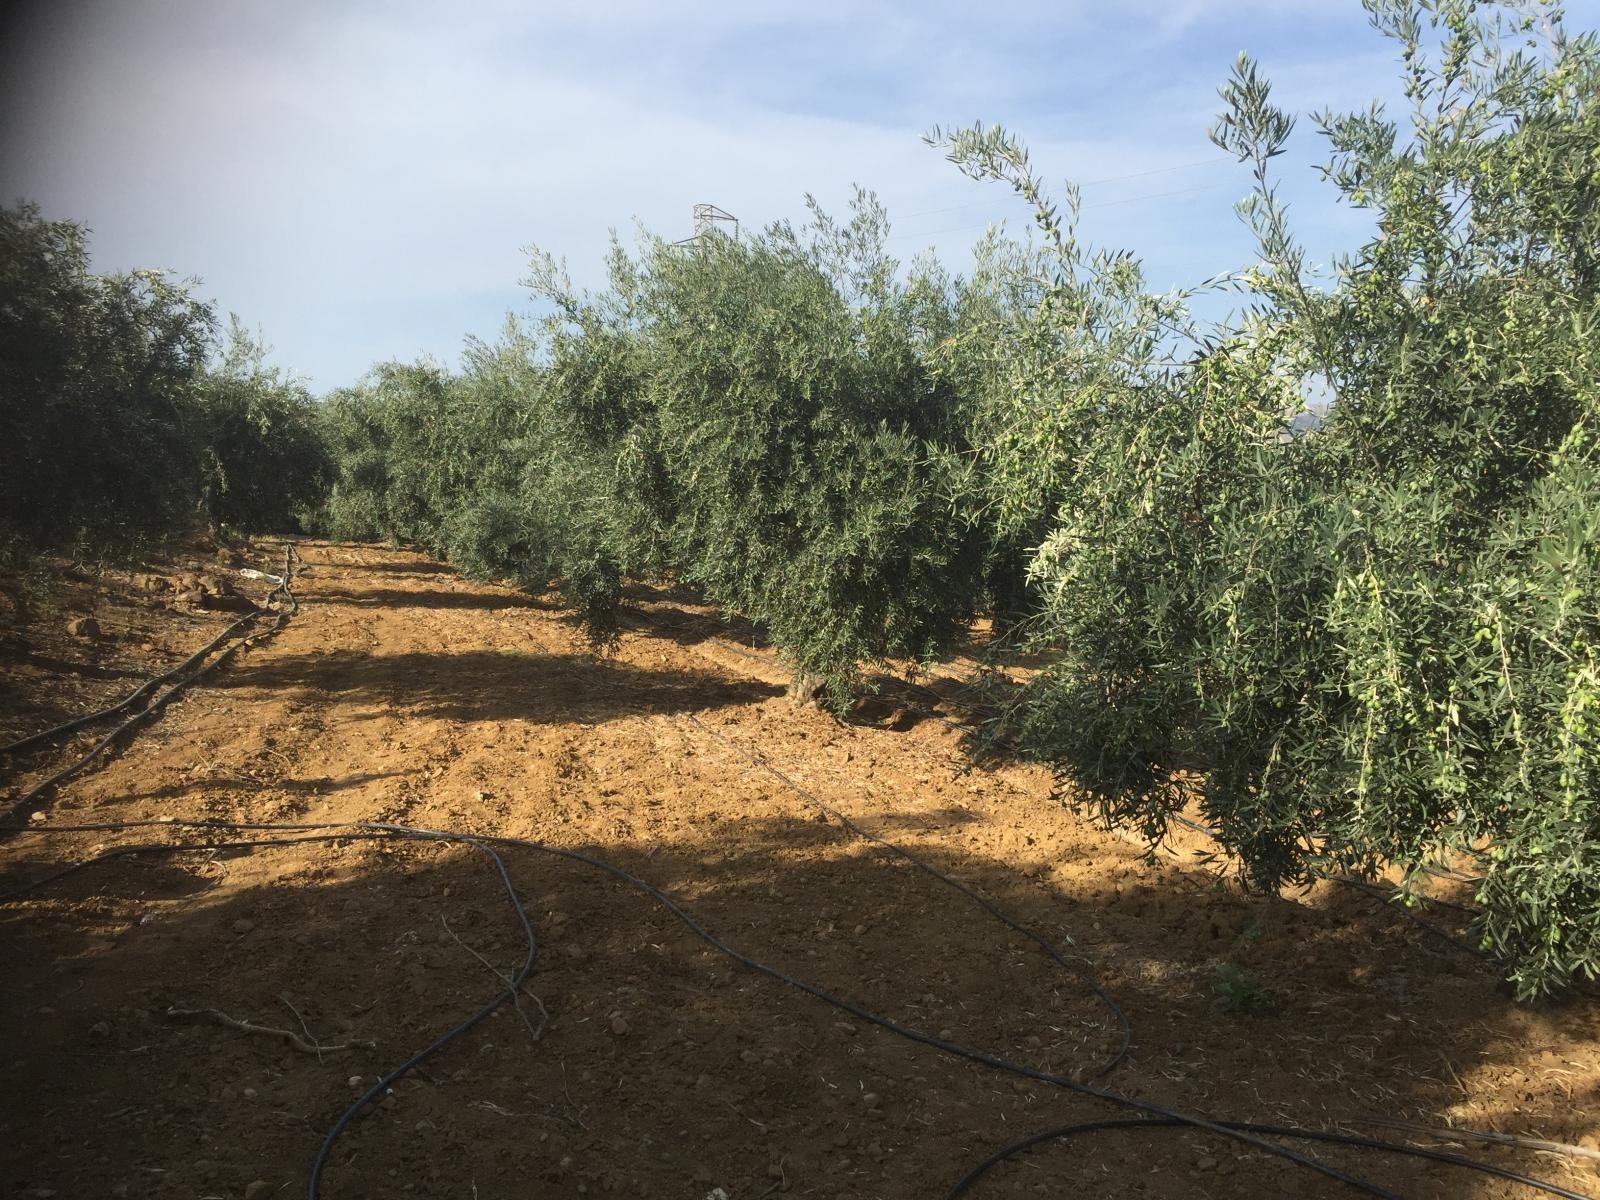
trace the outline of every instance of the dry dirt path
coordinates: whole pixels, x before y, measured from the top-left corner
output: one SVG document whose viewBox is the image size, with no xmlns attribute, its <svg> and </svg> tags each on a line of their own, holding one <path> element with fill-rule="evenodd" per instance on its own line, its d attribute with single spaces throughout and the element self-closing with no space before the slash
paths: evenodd
<svg viewBox="0 0 1600 1200">
<path fill-rule="evenodd" d="M 1511 1130 L 1595 1147 L 1600 1127 L 1600 1008 L 1584 1000 L 1544 1011 L 1515 1007 L 1481 964 L 1358 894 L 1329 886 L 1292 900 L 1242 899 L 1185 854 L 1155 858 L 1052 805 L 1046 774 L 1021 764 L 967 771 L 954 729 L 911 709 L 850 725 L 790 704 L 769 653 L 740 646 L 713 614 L 665 594 L 641 592 L 642 621 L 612 658 L 594 659 L 559 610 L 401 551 L 307 543 L 299 614 L 279 636 L 247 652 L 45 808 L 45 825 L 172 818 L 272 822 L 381 821 L 525 838 L 604 858 L 651 881 L 741 950 L 897 1021 L 1053 1072 L 1089 1075 L 1117 1046 L 1116 1028 L 1091 990 L 967 899 L 828 818 L 742 752 L 757 752 L 801 787 L 1000 904 L 1098 978 L 1129 1013 L 1133 1045 L 1102 1086 L 1213 1117 L 1326 1125 L 1380 1118 Z M 344 842 L 106 862 L 0 907 L 0 1195 L 23 1197 L 257 1197 L 303 1195 L 308 1165 L 333 1120 L 372 1080 L 493 997 L 524 951 L 522 934 L 491 864 L 467 846 Z M 336 1142 L 322 1186 L 325 1197 L 669 1197 L 937 1197 L 990 1150 L 1048 1125 L 1122 1114 L 1100 1103 L 975 1066 L 876 1029 L 714 953 L 657 904 L 583 865 L 511 848 L 503 853 L 541 944 L 522 1013 L 502 1009 L 407 1079 Z M 971 1195 L 1196 1197 L 1357 1194 L 1199 1133 L 1109 1133 L 1033 1153 L 989 1176 Z M 183 836 L 147 829 L 0 840 L 0 893 L 111 845 Z M 1411 1197 L 1498 1197 L 1533 1193 L 1428 1165 L 1330 1150 L 1326 1157 Z M 1597 1193 L 1591 1162 L 1499 1149 L 1471 1153 Z M 1218 1007 L 1217 965 L 1237 966 L 1272 998 L 1262 1016 Z M 204 1008 L 350 1049 L 305 1053 L 281 1039 L 168 1012 Z"/>
</svg>

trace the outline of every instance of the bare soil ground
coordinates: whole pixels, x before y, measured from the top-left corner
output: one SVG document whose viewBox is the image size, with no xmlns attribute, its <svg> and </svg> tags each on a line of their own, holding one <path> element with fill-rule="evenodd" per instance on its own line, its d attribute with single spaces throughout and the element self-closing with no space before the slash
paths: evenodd
<svg viewBox="0 0 1600 1200">
<path fill-rule="evenodd" d="M 1045 771 L 1013 762 L 972 769 L 960 749 L 959 708 L 916 691 L 891 692 L 845 724 L 783 697 L 787 677 L 768 652 L 684 597 L 640 589 L 643 620 L 612 658 L 593 658 L 559 609 L 402 551 L 306 543 L 300 612 L 279 635 L 249 649 L 44 805 L 33 826 L 174 818 L 274 822 L 384 821 L 527 838 L 602 858 L 651 881 L 741 951 L 909 1026 L 1050 1071 L 1089 1077 L 1117 1047 L 1116 1025 L 1087 986 L 967 898 L 832 820 L 743 751 L 756 754 L 820 799 L 1002 906 L 1101 982 L 1129 1014 L 1133 1044 L 1099 1086 L 1209 1116 L 1405 1136 L 1372 1120 L 1496 1129 L 1600 1149 L 1600 1006 L 1583 998 L 1544 1008 L 1517 1006 L 1483 963 L 1364 894 L 1330 885 L 1284 899 L 1243 898 L 1199 861 L 1200 842 L 1147 858 L 1140 843 L 1099 830 L 1052 801 Z M 525 951 L 521 930 L 491 863 L 467 845 L 347 841 L 107 861 L 0 907 L 0 1195 L 19 1197 L 271 1197 L 304 1194 L 309 1165 L 332 1122 L 371 1082 L 493 997 Z M 326 1197 L 938 1197 L 990 1150 L 1047 1126 L 1124 1114 L 1105 1103 L 980 1067 L 876 1028 L 714 952 L 657 903 L 582 863 L 506 848 L 504 858 L 538 932 L 539 954 L 521 1011 L 502 1009 L 397 1086 L 335 1143 L 321 1190 Z M 64 582 L 54 604 L 0 643 L 0 743 L 101 704 L 203 644 L 232 614 L 181 614 L 124 579 Z M 984 1178 L 972 1196 L 1354 1196 L 1356 1192 L 1200 1132 L 1114 1132 L 1038 1149 Z M 0 835 L 0 894 L 111 846 L 193 836 L 149 830 Z M 1527 1190 L 1435 1165 L 1332 1148 L 1317 1152 L 1408 1197 L 1511 1197 Z M 1600 1160 L 1470 1145 L 1464 1153 L 1596 1194 Z M 1217 966 L 1234 966 L 1271 1001 L 1257 1016 L 1218 1003 Z M 203 1008 L 345 1049 L 305 1053 L 280 1038 L 168 1012 Z M 13 798 L 88 741 L 8 765 Z M 65 620 L 92 607 L 102 638 L 69 637 Z"/>
</svg>

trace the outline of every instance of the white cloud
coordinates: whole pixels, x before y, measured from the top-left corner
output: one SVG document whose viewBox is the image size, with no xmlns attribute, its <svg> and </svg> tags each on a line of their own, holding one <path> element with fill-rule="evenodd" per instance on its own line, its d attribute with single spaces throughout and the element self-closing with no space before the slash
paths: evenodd
<svg viewBox="0 0 1600 1200">
<path fill-rule="evenodd" d="M 1085 225 L 1106 240 L 1147 250 L 1165 275 L 1200 274 L 1236 262 L 1242 244 L 1227 208 L 1246 181 L 1226 165 L 1187 166 L 1214 153 L 1202 134 L 1217 105 L 1214 92 L 1241 40 L 1255 37 L 1287 103 L 1359 98 L 1388 68 L 1353 4 L 1316 3 L 1297 15 L 1259 0 L 1122 5 L 1020 3 L 861 6 L 841 0 L 723 7 L 632 0 L 600 5 L 265 2 L 103 3 L 37 8 L 0 67 L 0 192 L 38 197 L 52 214 L 89 221 L 100 268 L 163 265 L 206 277 L 205 292 L 262 327 L 283 361 L 328 386 L 349 381 L 378 354 L 453 353 L 465 332 L 493 333 L 505 308 L 521 304 L 522 246 L 535 242 L 568 257 L 578 278 L 595 280 L 609 227 L 629 230 L 635 218 L 668 235 L 688 233 L 690 204 L 709 199 L 752 223 L 801 214 L 804 191 L 841 208 L 854 181 L 879 190 L 897 221 L 896 249 L 907 254 L 931 239 L 954 264 L 988 217 L 1027 215 L 1000 190 L 969 183 L 917 137 L 930 124 L 1001 120 L 1026 138 L 1048 177 L 1139 177 L 1087 188 Z M 1309 44 L 1282 32 L 1314 25 L 1328 35 Z"/>
</svg>

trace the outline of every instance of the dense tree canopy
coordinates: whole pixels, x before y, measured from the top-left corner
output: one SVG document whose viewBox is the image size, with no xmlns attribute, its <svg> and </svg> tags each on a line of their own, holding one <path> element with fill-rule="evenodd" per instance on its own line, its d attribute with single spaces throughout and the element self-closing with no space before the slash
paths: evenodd
<svg viewBox="0 0 1600 1200">
<path fill-rule="evenodd" d="M 194 397 L 212 336 L 213 312 L 182 287 L 156 271 L 101 277 L 89 273 L 85 231 L 73 223 L 44 221 L 35 205 L 0 210 L 0 433 L 0 549 L 11 555 L 49 548 L 89 550 L 133 545 L 172 530 L 193 517 L 198 460 Z"/>
<path fill-rule="evenodd" d="M 1019 146 L 1001 130 L 969 129 L 941 139 L 967 172 L 1007 180 L 1034 200 L 1056 265 L 1053 283 L 996 350 L 1016 379 L 1016 417 L 991 444 L 1001 494 L 1021 513 L 1055 505 L 1030 571 L 1040 606 L 1030 636 L 1052 665 L 1028 687 L 1014 715 L 1032 752 L 1057 763 L 1071 798 L 1159 837 L 1192 794 L 1254 883 L 1268 888 L 1392 862 L 1421 873 L 1437 855 L 1466 854 L 1478 864 L 1482 940 L 1527 995 L 1600 971 L 1599 574 L 1594 246 L 1600 245 L 1600 64 L 1593 39 L 1483 5 L 1372 2 L 1373 23 L 1400 47 L 1411 110 L 1405 128 L 1380 110 L 1318 117 L 1333 156 L 1324 174 L 1348 202 L 1374 212 L 1378 235 L 1323 279 L 1309 275 L 1269 173 L 1293 123 L 1246 58 L 1226 86 L 1214 140 L 1254 168 L 1257 190 L 1241 211 L 1258 236 L 1262 261 L 1235 280 L 1251 295 L 1244 319 L 1197 331 L 1177 303 L 1144 299 L 1126 259 L 1086 259 L 1041 193 Z M 1318 395 L 1330 401 L 1319 429 L 1297 437 L 1293 416 Z"/>
<path fill-rule="evenodd" d="M 209 523 L 257 530 L 290 528 L 300 511 L 319 504 L 327 469 L 308 394 L 300 384 L 263 364 L 263 352 L 235 322 L 231 343 L 220 348 L 212 307 L 195 297 L 193 287 L 154 270 L 99 277 L 89 270 L 86 230 L 73 222 L 44 220 L 35 204 L 0 210 L 0 560 L 57 550 L 90 557 L 131 553 L 154 541 Z"/>
</svg>

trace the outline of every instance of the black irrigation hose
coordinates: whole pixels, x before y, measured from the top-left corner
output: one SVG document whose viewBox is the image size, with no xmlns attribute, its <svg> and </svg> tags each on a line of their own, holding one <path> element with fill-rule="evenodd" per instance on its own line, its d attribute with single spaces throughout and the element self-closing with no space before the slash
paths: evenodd
<svg viewBox="0 0 1600 1200">
<path fill-rule="evenodd" d="M 134 705 L 162 684 L 192 668 L 224 642 L 238 635 L 239 631 L 269 611 L 262 606 L 244 615 L 178 665 L 147 680 L 121 701 L 107 707 L 24 737 L 0 747 L 0 757 L 9 757 L 37 745 L 55 740 L 67 734 L 116 714 Z M 267 596 L 268 603 L 281 592 L 291 602 L 290 615 L 297 609 L 297 602 L 289 588 L 292 545 L 286 548 L 284 579 Z"/>
<path fill-rule="evenodd" d="M 537 956 L 537 939 L 530 921 L 502 858 L 479 839 L 441 833 L 430 839 L 416 839 L 454 842 L 461 841 L 484 853 L 494 862 L 523 930 L 527 945 L 526 957 L 503 991 L 467 1019 L 442 1035 L 383 1076 L 344 1111 L 326 1135 L 310 1168 L 307 1189 L 308 1200 L 318 1200 L 320 1179 L 338 1137 L 365 1106 L 384 1094 L 387 1089 L 433 1055 L 477 1025 L 508 1002 L 515 1004 L 520 989 L 533 970 Z"/>
<path fill-rule="evenodd" d="M 944 702 L 945 698 L 933 689 L 888 673 L 876 673 L 867 677 L 868 682 L 876 686 L 882 681 L 907 690 L 914 695 L 920 692 L 926 697 L 931 697 L 931 703 L 935 705 Z M 931 707 L 923 710 L 925 716 L 967 736 L 978 734 L 979 730 L 977 726 L 944 715 L 935 711 Z"/>
<path fill-rule="evenodd" d="M 353 840 L 393 840 L 382 834 L 349 833 L 241 841 L 186 843 L 159 842 L 125 844 L 67 865 L 0 894 L 0 904 L 12 903 L 50 884 L 102 863 L 133 855 L 181 853 L 235 849 L 269 848 L 346 839 Z M 0 826 L 0 831 L 14 834 L 107 831 L 157 827 L 178 828 L 198 827 L 223 829 L 310 830 L 336 826 L 251 824 L 222 821 L 149 821 L 100 823 L 54 826 Z"/>
<path fill-rule="evenodd" d="M 215 669 L 252 640 L 275 635 L 298 610 L 298 601 L 291 590 L 293 553 L 292 544 L 285 549 L 285 574 L 267 598 L 269 602 L 281 594 L 288 606 L 273 613 L 273 626 L 254 635 L 241 636 L 241 630 L 273 610 L 262 607 L 242 616 L 178 666 L 147 681 L 118 704 L 30 736 L 0 749 L 0 757 L 52 739 L 123 711 L 166 682 L 177 678 L 166 691 L 150 699 L 147 705 L 126 718 L 77 759 L 34 785 L 7 808 L 2 818 L 11 818 L 25 812 L 53 788 L 80 772 L 132 728 L 153 718 L 184 690 Z M 238 638 L 208 662 L 203 661 L 225 642 Z"/>
<path fill-rule="evenodd" d="M 757 653 L 753 650 L 733 642 L 725 638 L 711 638 L 710 641 L 724 649 L 753 661 L 760 662 L 768 665 L 772 664 L 771 656 Z"/>
<path fill-rule="evenodd" d="M 347 840 L 444 841 L 529 849 L 594 867 L 657 901 L 705 943 L 743 965 L 898 1036 L 981 1065 L 1157 1117 L 1151 1126 L 1196 1128 L 1227 1137 L 1302 1166 L 1382 1200 L 1402 1200 L 1397 1194 L 1321 1161 L 1267 1140 L 1247 1124 L 1209 1120 L 1019 1064 L 986 1052 L 938 1038 L 879 1015 L 750 956 L 721 940 L 664 892 L 622 868 L 580 852 L 521 838 L 459 833 L 383 823 L 305 824 L 248 823 L 213 820 L 173 820 L 99 823 L 49 827 L 20 827 L 15 832 L 40 835 L 155 827 L 291 831 L 339 830 L 312 837 L 139 846 L 138 852 L 181 852 Z M 317 1181 L 336 1137 L 374 1095 L 515 996 L 514 987 L 527 977 L 524 972 L 494 1001 L 457 1028 L 411 1057 L 346 1111 L 321 1145 L 309 1184 L 308 1200 L 317 1200 Z M 1391 1144 L 1312 1131 L 1273 1127 L 1275 1135 L 1330 1141 L 1416 1154 L 1466 1169 L 1523 1180 L 1485 1163 Z M 4 898 L 14 899 L 68 873 L 132 850 L 123 846 L 44 877 Z M 502 861 L 496 860 L 530 939 L 530 962 L 536 950 L 531 929 Z M 1530 1178 L 1528 1184 L 1573 1200 L 1589 1199 Z M 1066 1134 L 1055 1131 L 1025 1143 Z M 956 1186 L 969 1187 L 974 1172 Z"/>
<path fill-rule="evenodd" d="M 876 673 L 867 678 L 874 683 L 881 680 L 924 694 L 936 703 L 944 702 L 945 698 L 934 689 L 887 673 Z M 774 665 L 771 655 L 760 654 L 722 637 L 709 637 L 705 640 L 727 651 L 750 660 L 769 666 Z M 936 712 L 927 711 L 928 717 L 964 734 L 974 734 L 979 731 L 976 726 L 950 718 Z M 641 617 L 624 616 L 624 620 L 638 630 L 649 632 L 653 626 Z M 958 683 L 962 688 L 971 688 L 968 684 Z"/>
<path fill-rule="evenodd" d="M 341 827 L 345 832 L 297 837 L 181 843 L 153 843 L 118 847 L 35 880 L 0 897 L 0 903 L 7 903 L 54 881 L 96 864 L 133 854 L 168 853 L 265 848 L 340 840 L 445 842 L 467 844 L 487 855 L 495 864 L 526 939 L 527 953 L 524 961 L 495 998 L 384 1075 L 343 1112 L 325 1136 L 311 1165 L 307 1188 L 308 1200 L 319 1200 L 321 1178 L 336 1140 L 365 1107 L 382 1097 L 393 1084 L 509 1002 L 515 1004 L 520 989 L 532 973 L 537 955 L 537 937 L 502 858 L 480 839 L 467 835 L 416 830 Z M 321 826 L 231 824 L 226 822 L 137 822 L 128 825 L 199 825 L 259 829 L 315 829 Z M 46 830 L 29 828 L 19 832 L 66 832 L 75 826 Z M 117 822 L 91 828 L 119 828 Z"/>
<path fill-rule="evenodd" d="M 1487 952 L 1414 913 L 1407 907 L 1394 905 L 1394 897 L 1402 894 L 1399 889 L 1387 889 L 1367 881 L 1348 876 L 1333 877 L 1332 881 L 1372 897 L 1431 935 L 1470 955 L 1486 960 L 1492 958 Z M 1458 905 L 1449 905 L 1455 908 L 1465 908 Z"/>
<path fill-rule="evenodd" d="M 1481 875 L 1473 875 L 1450 868 L 1434 864 L 1422 864 L 1420 869 L 1431 876 L 1449 881 L 1466 885 L 1470 885 L 1482 882 L 1485 877 Z"/>
<path fill-rule="evenodd" d="M 1247 1122 L 1217 1122 L 1227 1128 L 1269 1136 L 1309 1140 L 1398 1154 L 1474 1170 L 1570 1200 L 1591 1200 L 1581 1194 L 1517 1172 L 1450 1153 L 1347 1134 Z M 1109 1119 L 1055 1128 L 1034 1134 L 994 1153 L 973 1168 L 946 1195 L 944 1200 L 956 1200 L 967 1193 L 980 1178 L 996 1165 L 1044 1142 L 1114 1130 L 1141 1130 L 1179 1127 L 1171 1119 L 1146 1117 Z"/>
<path fill-rule="evenodd" d="M 1480 916 L 1480 910 L 1469 904 L 1451 900 L 1441 897 L 1419 892 L 1412 894 L 1427 906 L 1451 910 L 1472 917 Z M 1453 880 L 1454 882 L 1467 883 L 1481 882 L 1481 878 L 1472 880 Z M 1388 892 L 1389 895 L 1399 894 L 1401 889 L 1393 886 Z M 1449 878 L 1449 876 L 1436 876 L 1436 878 Z"/>
<path fill-rule="evenodd" d="M 1393 910 L 1429 934 L 1446 942 L 1464 952 L 1484 960 L 1492 958 L 1489 954 L 1404 907 Z M 1387 907 L 1392 905 L 1395 897 L 1403 894 L 1400 888 L 1386 888 L 1352 876 L 1326 876 L 1330 882 L 1362 892 L 1380 901 Z M 1221 839 L 1215 831 L 1200 823 L 1178 814 L 1173 814 L 1172 819 L 1177 823 L 1220 843 Z M 1437 898 L 1422 896 L 1423 902 L 1477 916 L 1477 911 L 1469 906 Z"/>
<path fill-rule="evenodd" d="M 1394 1193 L 1314 1159 L 1243 1132 L 1228 1129 L 1216 1123 L 1033 1068 L 921 1032 L 880 1015 L 752 957 L 721 940 L 664 892 L 620 867 L 582 853 L 529 840 L 499 836 L 478 836 L 382 823 L 359 823 L 338 825 L 245 823 L 181 821 L 128 823 L 128 827 L 146 827 L 154 824 L 290 831 L 337 829 L 345 831 L 314 837 L 257 841 L 172 844 L 171 852 L 241 848 L 308 841 L 361 840 L 453 840 L 522 847 L 578 862 L 605 872 L 656 900 L 706 943 L 745 966 L 899 1036 L 988 1067 L 1232 1138 L 1306 1167 L 1383 1200 L 1402 1200 Z M 400 1071 L 409 1071 L 452 1039 L 454 1032 L 411 1057 Z M 330 1135 L 314 1164 L 308 1200 L 317 1200 L 316 1182 L 333 1139 Z M 500 998 L 460 1028 L 470 1028 L 510 996 Z M 61 833 L 75 831 L 71 826 L 19 829 L 31 833 Z M 72 870 L 82 869 L 109 856 L 102 855 L 75 865 Z M 334 1132 L 342 1131 L 352 1113 L 347 1112 Z M 34 890 L 43 880 L 7 897 Z M 119 823 L 107 823 L 94 828 L 117 828 Z M 58 872 L 47 879 L 59 878 L 64 872 Z"/>
<path fill-rule="evenodd" d="M 180 692 L 229 658 L 247 642 L 240 640 L 227 647 L 212 661 L 176 683 L 164 693 L 154 698 L 146 708 L 131 715 L 98 741 L 80 757 L 36 784 L 16 800 L 2 816 L 9 818 L 28 810 L 42 797 L 59 784 L 83 770 L 129 730 L 159 714 Z M 265 632 L 271 633 L 282 627 L 281 622 Z"/>
<path fill-rule="evenodd" d="M 259 609 L 243 616 L 178 665 L 147 680 L 122 700 L 106 707 L 22 738 L 0 747 L 0 757 L 9 757 L 35 746 L 54 741 L 63 736 L 128 709 L 162 684 L 190 669 L 224 642 L 235 636 L 247 625 L 259 618 L 265 610 Z"/>
<path fill-rule="evenodd" d="M 1079 967 L 1071 963 L 1051 941 L 1026 926 L 968 885 L 945 874 L 902 847 L 866 829 L 804 788 L 758 753 L 750 750 L 711 729 L 692 714 L 686 714 L 686 719 L 713 739 L 771 775 L 822 812 L 838 821 L 857 836 L 888 850 L 936 880 L 966 896 L 1002 924 L 1035 944 L 1054 962 L 1090 989 L 1112 1014 L 1120 1027 L 1120 1042 L 1114 1053 L 1090 1078 L 1102 1078 L 1117 1066 L 1128 1053 L 1132 1037 L 1131 1019 L 1101 983 Z"/>
</svg>

